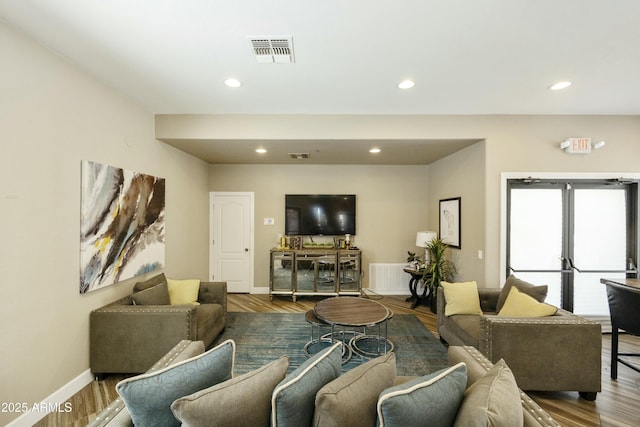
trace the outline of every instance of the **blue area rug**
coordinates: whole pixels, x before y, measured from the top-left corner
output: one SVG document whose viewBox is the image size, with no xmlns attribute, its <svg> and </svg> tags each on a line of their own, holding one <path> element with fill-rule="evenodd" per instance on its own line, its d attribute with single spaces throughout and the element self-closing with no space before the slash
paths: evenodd
<svg viewBox="0 0 640 427">
<path fill-rule="evenodd" d="M 236 342 L 235 375 L 242 374 L 258 368 L 282 355 L 288 355 L 290 359 L 289 373 L 307 359 L 304 352 L 304 345 L 311 339 L 311 325 L 306 322 L 304 313 L 248 313 L 228 312 L 226 329 L 212 345 L 214 345 L 227 339 L 232 339 Z M 447 350 L 434 335 L 413 315 L 395 315 L 388 323 L 388 338 L 394 343 L 396 356 L 397 374 L 401 376 L 421 376 L 447 367 Z M 355 355 L 347 364 L 343 365 L 343 372 L 368 361 Z M 315 352 L 315 346 L 311 349 Z"/>
</svg>

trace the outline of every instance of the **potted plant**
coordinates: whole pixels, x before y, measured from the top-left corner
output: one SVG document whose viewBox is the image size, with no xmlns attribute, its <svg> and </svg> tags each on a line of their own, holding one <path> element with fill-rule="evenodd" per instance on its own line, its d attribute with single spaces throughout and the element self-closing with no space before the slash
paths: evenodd
<svg viewBox="0 0 640 427">
<path fill-rule="evenodd" d="M 431 311 L 436 314 L 437 308 L 437 291 L 441 281 L 448 281 L 452 280 L 456 270 L 455 266 L 452 261 L 446 258 L 446 251 L 449 245 L 440 238 L 435 237 L 432 241 L 427 244 L 426 250 L 429 255 L 429 259 L 427 263 L 423 280 L 424 283 L 429 289 Z"/>
</svg>

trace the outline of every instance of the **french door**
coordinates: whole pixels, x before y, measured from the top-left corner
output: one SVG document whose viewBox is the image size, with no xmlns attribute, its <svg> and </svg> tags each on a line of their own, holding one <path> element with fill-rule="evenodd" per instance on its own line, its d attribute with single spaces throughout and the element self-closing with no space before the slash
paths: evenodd
<svg viewBox="0 0 640 427">
<path fill-rule="evenodd" d="M 548 285 L 549 291 L 546 301 L 552 304 L 582 315 L 598 317 L 609 316 L 606 289 L 600 282 L 601 278 L 637 277 L 637 204 L 638 182 L 615 180 L 538 180 L 529 178 L 507 180 L 507 275 L 512 274 L 531 283 Z"/>
</svg>

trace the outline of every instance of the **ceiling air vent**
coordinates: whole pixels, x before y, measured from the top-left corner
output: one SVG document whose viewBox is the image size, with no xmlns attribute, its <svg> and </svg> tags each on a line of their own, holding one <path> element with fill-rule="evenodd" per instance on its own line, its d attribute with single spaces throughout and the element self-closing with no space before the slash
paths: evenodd
<svg viewBox="0 0 640 427">
<path fill-rule="evenodd" d="M 295 159 L 308 159 L 309 157 L 309 153 L 288 153 L 290 158 Z"/>
<path fill-rule="evenodd" d="M 279 37 L 273 36 L 265 36 L 261 37 L 253 36 L 249 38 L 253 52 L 258 62 L 263 63 L 294 63 L 294 58 L 292 36 L 283 36 Z"/>
</svg>

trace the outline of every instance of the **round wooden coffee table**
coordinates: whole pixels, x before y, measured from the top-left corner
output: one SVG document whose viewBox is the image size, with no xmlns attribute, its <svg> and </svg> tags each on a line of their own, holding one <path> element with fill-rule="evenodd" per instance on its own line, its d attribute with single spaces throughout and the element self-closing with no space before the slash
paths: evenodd
<svg viewBox="0 0 640 427">
<path fill-rule="evenodd" d="M 353 352 L 364 357 L 376 357 L 394 349 L 393 343 L 387 337 L 387 322 L 394 314 L 383 305 L 373 300 L 356 297 L 347 297 L 341 296 L 324 299 L 316 304 L 314 310 L 317 318 L 332 326 L 331 337 L 342 336 L 343 344 L 347 345 Z M 366 328 L 377 327 L 377 334 L 369 334 Z M 342 327 L 341 331 L 335 332 L 335 326 Z M 351 334 L 349 341 L 345 338 Z M 361 345 L 367 341 L 368 345 Z"/>
</svg>

